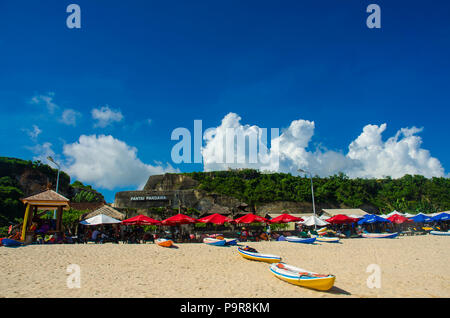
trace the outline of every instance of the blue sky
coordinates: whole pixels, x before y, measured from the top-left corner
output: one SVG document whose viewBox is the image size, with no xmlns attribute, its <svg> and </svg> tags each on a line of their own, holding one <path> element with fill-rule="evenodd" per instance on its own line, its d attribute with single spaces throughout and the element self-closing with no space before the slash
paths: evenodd
<svg viewBox="0 0 450 318">
<path fill-rule="evenodd" d="M 78 171 L 77 160 L 65 146 L 79 142 L 80 136 L 109 136 L 135 149 L 136 160 L 146 165 L 169 167 L 181 171 L 202 171 L 203 164 L 174 164 L 170 154 L 174 143 L 169 136 L 176 127 L 193 128 L 193 120 L 201 118 L 204 127 L 218 127 L 228 113 L 239 114 L 241 125 L 286 129 L 296 120 L 314 121 L 314 131 L 306 151 L 313 152 L 318 145 L 346 156 L 351 142 L 361 135 L 366 125 L 387 125 L 382 135 L 384 142 L 403 128 L 418 127 L 421 144 L 417 149 L 427 149 L 431 157 L 438 160 L 446 176 L 450 165 L 450 151 L 448 145 L 448 127 L 450 91 L 450 25 L 448 21 L 449 3 L 435 0 L 432 4 L 412 1 L 210 1 L 20 1 L 4 0 L 0 4 L 0 155 L 30 159 L 45 155 L 47 149 L 70 169 L 72 178 L 96 185 L 111 202 L 116 191 L 136 188 L 142 181 L 126 185 L 118 183 L 108 188 Z M 381 7 L 381 29 L 369 29 L 366 25 L 366 6 L 375 2 Z M 81 29 L 68 29 L 66 8 L 71 2 L 81 6 Z M 91 115 L 94 109 L 101 111 L 103 106 L 123 117 L 103 125 Z M 73 111 L 75 121 L 63 122 L 62 117 L 65 110 Z"/>
</svg>

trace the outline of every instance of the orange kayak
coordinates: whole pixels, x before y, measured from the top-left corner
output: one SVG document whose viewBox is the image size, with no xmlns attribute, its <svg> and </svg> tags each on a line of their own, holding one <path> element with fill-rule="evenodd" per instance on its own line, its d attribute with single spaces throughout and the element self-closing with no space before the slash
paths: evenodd
<svg viewBox="0 0 450 318">
<path fill-rule="evenodd" d="M 171 247 L 173 245 L 173 241 L 168 239 L 160 238 L 155 240 L 156 244 L 160 245 L 158 246 L 167 247 Z"/>
</svg>

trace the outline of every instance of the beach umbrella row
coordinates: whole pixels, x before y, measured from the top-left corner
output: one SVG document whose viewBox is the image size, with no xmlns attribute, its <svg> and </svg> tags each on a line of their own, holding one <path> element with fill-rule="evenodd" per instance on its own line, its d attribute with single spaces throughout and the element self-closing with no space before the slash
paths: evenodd
<svg viewBox="0 0 450 318">
<path fill-rule="evenodd" d="M 424 214 L 420 213 L 412 217 L 407 217 L 398 211 L 393 211 L 386 217 L 370 214 L 366 215 L 360 219 L 341 214 L 332 217 L 324 220 L 313 215 L 305 219 L 284 213 L 277 217 L 270 220 L 260 216 L 250 213 L 244 216 L 234 220 L 230 218 L 217 213 L 198 219 L 193 218 L 183 214 L 178 214 L 161 221 L 159 221 L 144 215 L 140 215 L 121 221 L 104 214 L 100 214 L 80 222 L 80 224 L 87 225 L 114 224 L 120 223 L 124 225 L 160 225 L 173 226 L 185 224 L 206 223 L 210 223 L 218 225 L 223 225 L 224 223 L 245 224 L 257 223 L 276 224 L 282 223 L 295 222 L 309 226 L 324 226 L 330 224 L 348 224 L 352 223 L 365 224 L 370 224 L 384 222 L 399 224 L 412 222 L 421 223 L 433 221 L 446 221 L 450 220 L 450 214 L 445 212 L 439 213 L 431 217 Z"/>
</svg>

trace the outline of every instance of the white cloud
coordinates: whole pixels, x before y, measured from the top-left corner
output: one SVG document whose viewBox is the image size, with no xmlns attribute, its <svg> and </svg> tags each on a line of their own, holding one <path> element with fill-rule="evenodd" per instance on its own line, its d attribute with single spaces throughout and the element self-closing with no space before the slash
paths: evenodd
<svg viewBox="0 0 450 318">
<path fill-rule="evenodd" d="M 49 113 L 53 114 L 55 110 L 59 108 L 59 106 L 53 102 L 53 98 L 55 94 L 54 92 L 50 92 L 45 95 L 37 95 L 32 97 L 30 101 L 30 103 L 40 105 L 45 105 Z"/>
<path fill-rule="evenodd" d="M 42 133 L 42 130 L 36 125 L 32 125 L 32 130 L 28 129 L 23 129 L 23 131 L 25 131 L 33 141 L 36 141 L 37 137 Z"/>
<path fill-rule="evenodd" d="M 97 187 L 108 189 L 113 189 L 117 187 L 134 186 L 141 190 L 150 175 L 159 174 L 163 174 L 167 172 L 178 172 L 169 164 L 164 168 L 159 162 L 155 165 L 144 164 L 137 156 L 137 149 L 110 135 L 89 135 L 91 136 L 82 135 L 77 142 L 64 145 L 63 152 L 67 159 L 65 166 L 65 170 L 73 177 L 79 180 L 93 185 Z"/>
<path fill-rule="evenodd" d="M 61 122 L 67 125 L 76 126 L 76 122 L 79 117 L 81 117 L 81 113 L 72 109 L 65 109 L 62 114 L 60 119 L 60 123 Z"/>
<path fill-rule="evenodd" d="M 54 158 L 58 162 L 59 160 L 52 149 L 52 144 L 49 142 L 45 142 L 42 144 L 37 144 L 32 147 L 27 147 L 28 149 L 34 153 L 33 160 L 39 160 L 44 163 L 48 164 L 48 160 L 47 157 L 50 156 Z"/>
<path fill-rule="evenodd" d="M 417 134 L 421 132 L 422 128 L 413 127 L 401 129 L 392 137 L 383 142 L 382 135 L 386 128 L 386 124 L 378 125 L 366 125 L 361 133 L 349 146 L 346 154 L 342 151 L 334 151 L 319 147 L 311 151 L 308 147 L 314 134 L 315 122 L 301 119 L 292 121 L 288 128 L 282 131 L 279 137 L 272 140 L 271 147 L 266 156 L 272 160 L 249 165 L 247 155 L 245 163 L 237 163 L 237 155 L 234 163 L 219 163 L 218 159 L 226 157 L 226 147 L 223 141 L 227 129 L 232 128 L 246 135 L 262 131 L 260 127 L 240 124 L 241 118 L 236 114 L 230 113 L 223 118 L 221 125 L 205 133 L 205 144 L 202 150 L 205 171 L 249 167 L 264 170 L 286 172 L 297 174 L 299 168 L 310 171 L 315 175 L 326 176 L 342 172 L 353 178 L 358 177 L 368 177 L 377 178 L 388 176 L 395 178 L 401 177 L 406 174 L 420 174 L 428 177 L 445 175 L 444 169 L 438 160 L 430 155 L 429 151 L 421 148 L 422 139 Z M 276 161 L 276 155 L 280 157 Z"/>
<path fill-rule="evenodd" d="M 100 108 L 94 108 L 91 112 L 93 119 L 97 121 L 94 126 L 95 127 L 99 127 L 103 128 L 115 122 L 120 122 L 123 118 L 123 116 L 120 110 L 113 110 L 108 107 L 110 106 L 104 106 Z"/>
</svg>

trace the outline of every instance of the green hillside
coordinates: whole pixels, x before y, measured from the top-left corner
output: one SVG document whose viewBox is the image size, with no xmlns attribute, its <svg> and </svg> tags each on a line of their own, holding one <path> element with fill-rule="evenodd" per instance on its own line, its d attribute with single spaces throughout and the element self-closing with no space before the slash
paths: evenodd
<svg viewBox="0 0 450 318">
<path fill-rule="evenodd" d="M 398 179 L 387 178 L 381 179 L 350 179 L 343 173 L 325 178 L 313 177 L 315 203 L 327 203 L 349 208 L 356 208 L 364 206 L 372 206 L 381 213 L 390 212 L 394 210 L 405 212 L 416 213 L 420 212 L 427 213 L 450 210 L 450 178 L 428 178 L 418 175 L 407 175 Z M 198 188 L 207 191 L 232 196 L 252 205 L 257 205 L 261 203 L 277 201 L 311 202 L 310 178 L 306 177 L 298 177 L 283 173 L 262 173 L 258 171 L 249 169 L 212 172 L 202 172 L 184 173 L 192 177 L 200 183 Z"/>
<path fill-rule="evenodd" d="M 0 227 L 5 226 L 18 219 L 23 218 L 24 211 L 24 207 L 20 199 L 44 190 L 50 185 L 52 189 L 55 189 L 57 178 L 57 170 L 39 161 L 33 161 L 14 158 L 0 157 Z M 90 202 L 105 201 L 102 194 L 94 190 L 91 186 L 87 186 L 78 181 L 70 185 L 70 176 L 63 171 L 60 171 L 58 192 L 74 202 Z"/>
</svg>

